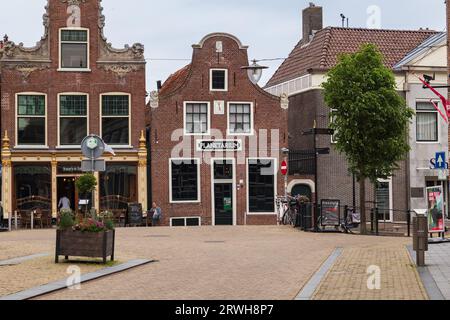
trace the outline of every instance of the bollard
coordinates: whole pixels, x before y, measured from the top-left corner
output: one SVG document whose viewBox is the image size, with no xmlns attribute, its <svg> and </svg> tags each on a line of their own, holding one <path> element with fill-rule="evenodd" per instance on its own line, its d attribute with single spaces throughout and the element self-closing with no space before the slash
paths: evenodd
<svg viewBox="0 0 450 320">
<path fill-rule="evenodd" d="M 411 212 L 409 209 L 407 212 L 407 233 L 408 237 L 411 237 Z"/>
<path fill-rule="evenodd" d="M 373 234 L 374 230 L 374 210 L 372 207 L 370 212 L 371 216 L 371 231 Z"/>
<path fill-rule="evenodd" d="M 10 212 L 8 215 L 8 229 L 10 233 L 12 230 L 12 215 Z"/>
<path fill-rule="evenodd" d="M 425 252 L 428 251 L 428 221 L 426 216 L 421 215 L 413 218 L 413 250 L 416 251 L 416 262 L 417 266 L 421 267 L 425 267 Z"/>
<path fill-rule="evenodd" d="M 375 222 L 376 236 L 379 236 L 379 209 L 377 208 L 375 208 Z"/>
</svg>

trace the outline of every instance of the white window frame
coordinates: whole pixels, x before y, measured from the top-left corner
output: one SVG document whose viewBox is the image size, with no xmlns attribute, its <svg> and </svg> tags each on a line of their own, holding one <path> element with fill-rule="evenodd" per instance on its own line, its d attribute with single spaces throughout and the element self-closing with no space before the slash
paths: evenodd
<svg viewBox="0 0 450 320">
<path fill-rule="evenodd" d="M 89 28 L 77 27 L 66 27 L 64 28 L 60 28 L 58 32 L 59 37 L 58 38 L 58 50 L 59 54 L 58 61 L 58 70 L 56 71 L 67 72 L 89 72 L 91 71 L 90 66 L 90 30 Z M 87 31 L 87 42 L 71 42 L 69 43 L 74 43 L 87 44 L 87 68 L 63 68 L 62 65 L 62 31 L 66 30 Z"/>
<path fill-rule="evenodd" d="M 393 182 L 392 178 L 388 179 L 378 179 L 378 182 L 381 183 L 389 183 L 389 218 L 391 219 L 384 221 L 392 223 L 393 221 Z M 376 200 L 376 193 L 375 195 L 375 202 Z M 378 204 L 377 205 L 378 207 Z"/>
<path fill-rule="evenodd" d="M 60 118 L 61 120 L 60 111 L 60 97 L 63 96 L 86 96 L 87 98 L 87 115 L 85 116 L 69 116 L 72 118 L 86 118 L 87 124 L 87 129 L 86 136 L 89 135 L 90 129 L 90 124 L 89 126 L 90 120 L 89 114 L 90 108 L 90 98 L 88 93 L 76 92 L 65 92 L 61 93 L 58 93 L 57 96 L 57 148 L 60 149 L 77 149 L 81 148 L 81 144 L 79 145 L 61 145 L 60 138 Z"/>
<path fill-rule="evenodd" d="M 210 136 L 211 134 L 211 103 L 207 101 L 184 101 L 183 104 L 183 132 L 185 136 Z M 208 127 L 206 133 L 188 133 L 186 129 L 186 120 L 187 108 L 187 104 L 207 104 L 207 108 L 208 116 L 207 114 L 208 122 Z"/>
<path fill-rule="evenodd" d="M 215 206 L 214 187 L 216 183 L 231 183 L 233 190 L 233 226 L 237 226 L 237 194 L 236 189 L 237 191 L 236 184 L 236 158 L 211 158 L 211 194 L 212 222 L 213 227 L 216 225 L 215 218 Z M 224 161 L 226 162 L 231 161 L 233 168 L 233 175 L 232 180 L 216 180 L 214 176 L 214 164 L 218 161 Z"/>
<path fill-rule="evenodd" d="M 38 92 L 20 92 L 15 94 L 15 144 L 14 149 L 48 149 L 48 101 L 46 93 Z M 45 102 L 45 116 L 31 116 L 34 118 L 45 118 L 45 141 L 43 145 L 31 145 L 19 144 L 18 137 L 18 130 L 19 132 L 18 123 L 18 118 L 26 116 L 19 116 L 18 111 L 18 101 L 19 103 L 18 96 L 26 96 L 44 96 Z"/>
<path fill-rule="evenodd" d="M 171 217 L 170 220 L 170 227 L 178 228 L 180 227 L 174 227 L 172 221 L 175 220 L 179 220 L 184 219 L 185 223 L 185 224 L 184 228 L 193 227 L 198 227 L 202 226 L 202 220 L 200 216 L 193 216 L 191 217 Z M 187 221 L 187 219 L 199 219 L 199 225 L 197 226 L 188 226 L 186 225 Z"/>
<path fill-rule="evenodd" d="M 169 158 L 169 203 L 172 204 L 178 204 L 201 203 L 201 167 L 200 169 L 201 163 L 201 159 L 199 158 Z M 173 161 L 196 161 L 197 163 L 197 200 L 187 201 L 181 201 L 173 200 L 172 187 L 172 165 Z"/>
<path fill-rule="evenodd" d="M 110 146 L 120 150 L 122 148 L 127 149 L 132 148 L 131 143 L 131 133 L 132 135 L 131 128 L 131 110 L 132 106 L 131 101 L 131 95 L 130 93 L 120 92 L 106 92 L 108 93 L 103 93 L 99 95 L 100 109 L 99 111 L 100 115 L 99 127 L 100 129 L 100 136 L 103 137 L 103 96 L 128 96 L 129 105 L 128 116 L 105 116 L 105 118 L 124 118 L 128 117 L 128 144 L 126 145 L 118 145 L 110 144 Z"/>
<path fill-rule="evenodd" d="M 213 68 L 211 69 L 210 70 L 210 82 L 209 80 L 210 87 L 210 91 L 215 92 L 227 92 L 228 90 L 228 69 L 220 68 Z M 225 71 L 225 88 L 223 89 L 213 89 L 213 71 Z"/>
<path fill-rule="evenodd" d="M 254 127 L 254 103 L 252 102 L 241 102 L 229 101 L 227 104 L 227 135 L 230 136 L 252 136 L 255 134 Z M 230 123 L 230 105 L 232 104 L 245 104 L 250 105 L 250 133 L 235 133 L 231 132 Z"/>
<path fill-rule="evenodd" d="M 278 172 L 277 168 L 278 168 L 277 158 L 263 157 L 253 157 L 251 158 L 247 158 L 246 161 L 246 207 L 247 215 L 251 216 L 268 215 L 272 215 L 277 216 L 276 207 L 276 200 L 278 191 Z M 249 179 L 249 161 L 252 160 L 269 160 L 273 161 L 274 165 L 274 212 L 251 213 L 249 207 L 249 190 L 250 186 Z"/>
<path fill-rule="evenodd" d="M 417 99 L 415 102 L 415 120 L 414 122 L 415 126 L 414 130 L 415 134 L 414 141 L 415 139 L 416 144 L 440 144 L 441 142 L 441 129 L 440 120 L 441 118 L 438 111 L 434 110 L 435 115 L 436 113 L 437 119 L 437 141 L 418 141 L 417 136 L 417 114 L 420 113 L 433 113 L 433 111 L 417 110 L 417 104 L 420 103 L 431 103 L 429 99 Z M 441 102 L 437 100 L 431 99 L 432 103 L 433 102 L 439 106 Z"/>
</svg>

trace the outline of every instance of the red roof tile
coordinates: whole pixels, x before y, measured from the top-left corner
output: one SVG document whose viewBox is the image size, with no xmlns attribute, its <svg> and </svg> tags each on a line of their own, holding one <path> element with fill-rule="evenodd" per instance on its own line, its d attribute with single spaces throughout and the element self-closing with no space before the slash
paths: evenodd
<svg viewBox="0 0 450 320">
<path fill-rule="evenodd" d="M 386 66 L 391 68 L 411 51 L 437 32 L 428 30 L 411 31 L 395 30 L 366 29 L 360 28 L 346 28 L 328 27 L 317 32 L 310 43 L 305 45 L 301 40 L 265 86 L 270 87 L 294 79 L 303 75 L 307 74 L 309 69 L 327 70 L 334 66 L 337 62 L 338 55 L 342 53 L 352 53 L 357 51 L 363 43 L 371 43 L 377 45 L 384 56 Z"/>
<path fill-rule="evenodd" d="M 170 76 L 169 77 L 164 83 L 159 93 L 161 95 L 167 95 L 173 92 L 179 88 L 184 82 L 187 78 L 189 74 L 190 70 L 191 64 L 190 64 L 179 70 Z"/>
</svg>

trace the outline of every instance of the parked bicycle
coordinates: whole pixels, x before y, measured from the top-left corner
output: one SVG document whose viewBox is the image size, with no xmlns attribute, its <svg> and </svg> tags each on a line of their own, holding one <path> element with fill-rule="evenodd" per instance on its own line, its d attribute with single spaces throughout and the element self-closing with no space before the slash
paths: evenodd
<svg viewBox="0 0 450 320">
<path fill-rule="evenodd" d="M 342 225 L 341 223 L 341 228 L 345 233 L 354 234 L 353 229 L 356 229 L 360 227 L 361 221 L 360 213 L 357 212 L 353 209 L 348 209 L 348 212 L 344 215 L 344 219 Z"/>
<path fill-rule="evenodd" d="M 278 214 L 278 218 L 279 222 L 283 225 L 290 225 L 295 226 L 298 212 L 298 203 L 297 198 L 288 196 L 287 198 L 285 197 L 278 197 L 276 201 L 277 208 Z"/>
</svg>

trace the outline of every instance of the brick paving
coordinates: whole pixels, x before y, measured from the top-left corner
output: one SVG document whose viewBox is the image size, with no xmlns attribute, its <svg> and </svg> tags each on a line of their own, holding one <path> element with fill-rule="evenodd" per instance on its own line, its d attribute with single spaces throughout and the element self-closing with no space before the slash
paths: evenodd
<svg viewBox="0 0 450 320">
<path fill-rule="evenodd" d="M 403 259 L 404 246 L 410 243 L 411 239 L 364 237 L 340 234 L 321 234 L 303 233 L 288 227 L 212 227 L 190 228 L 151 228 L 117 229 L 117 259 L 123 262 L 133 259 L 154 259 L 158 262 L 84 284 L 81 290 L 64 290 L 39 298 L 46 299 L 209 299 L 217 300 L 248 299 L 293 300 L 302 288 L 337 247 L 345 248 L 344 255 L 354 259 L 360 259 L 364 252 L 376 249 L 375 262 L 381 261 L 388 256 L 390 261 L 385 264 L 395 263 L 393 270 L 409 281 L 416 282 L 411 287 L 420 286 L 410 275 L 412 271 L 403 264 L 398 265 L 395 260 L 399 258 Z M 31 231 L 0 234 L 0 260 L 42 252 L 54 252 L 54 230 L 36 230 Z M 63 272 L 67 265 L 60 265 L 61 271 L 57 274 L 49 256 L 49 260 L 38 259 L 17 267 L 25 269 L 23 274 L 9 267 L 0 270 L 9 281 L 0 295 L 11 292 L 16 282 L 23 288 L 38 285 L 30 278 L 38 278 L 40 282 L 59 279 L 49 279 L 50 275 L 64 277 Z M 403 282 L 394 281 L 388 285 L 395 287 L 390 291 L 402 290 Z M 30 274 L 35 276 L 23 277 L 33 263 L 36 267 Z M 362 298 L 357 294 L 352 291 L 353 297 Z M 391 250 L 383 251 L 384 246 Z M 389 281 L 396 277 L 388 277 Z M 381 295 L 376 297 L 389 298 Z M 414 292 L 421 291 L 416 288 Z"/>
<path fill-rule="evenodd" d="M 316 300 L 427 300 L 428 296 L 421 282 L 416 269 L 409 257 L 407 248 L 403 245 L 394 242 L 391 244 L 386 244 L 382 246 L 373 246 L 369 248 L 346 248 L 341 256 L 337 261 L 314 294 L 313 299 Z M 376 266 L 380 268 L 381 276 L 381 288 L 373 290 L 369 289 L 367 283 L 369 277 L 367 271 L 370 266 Z"/>
</svg>

